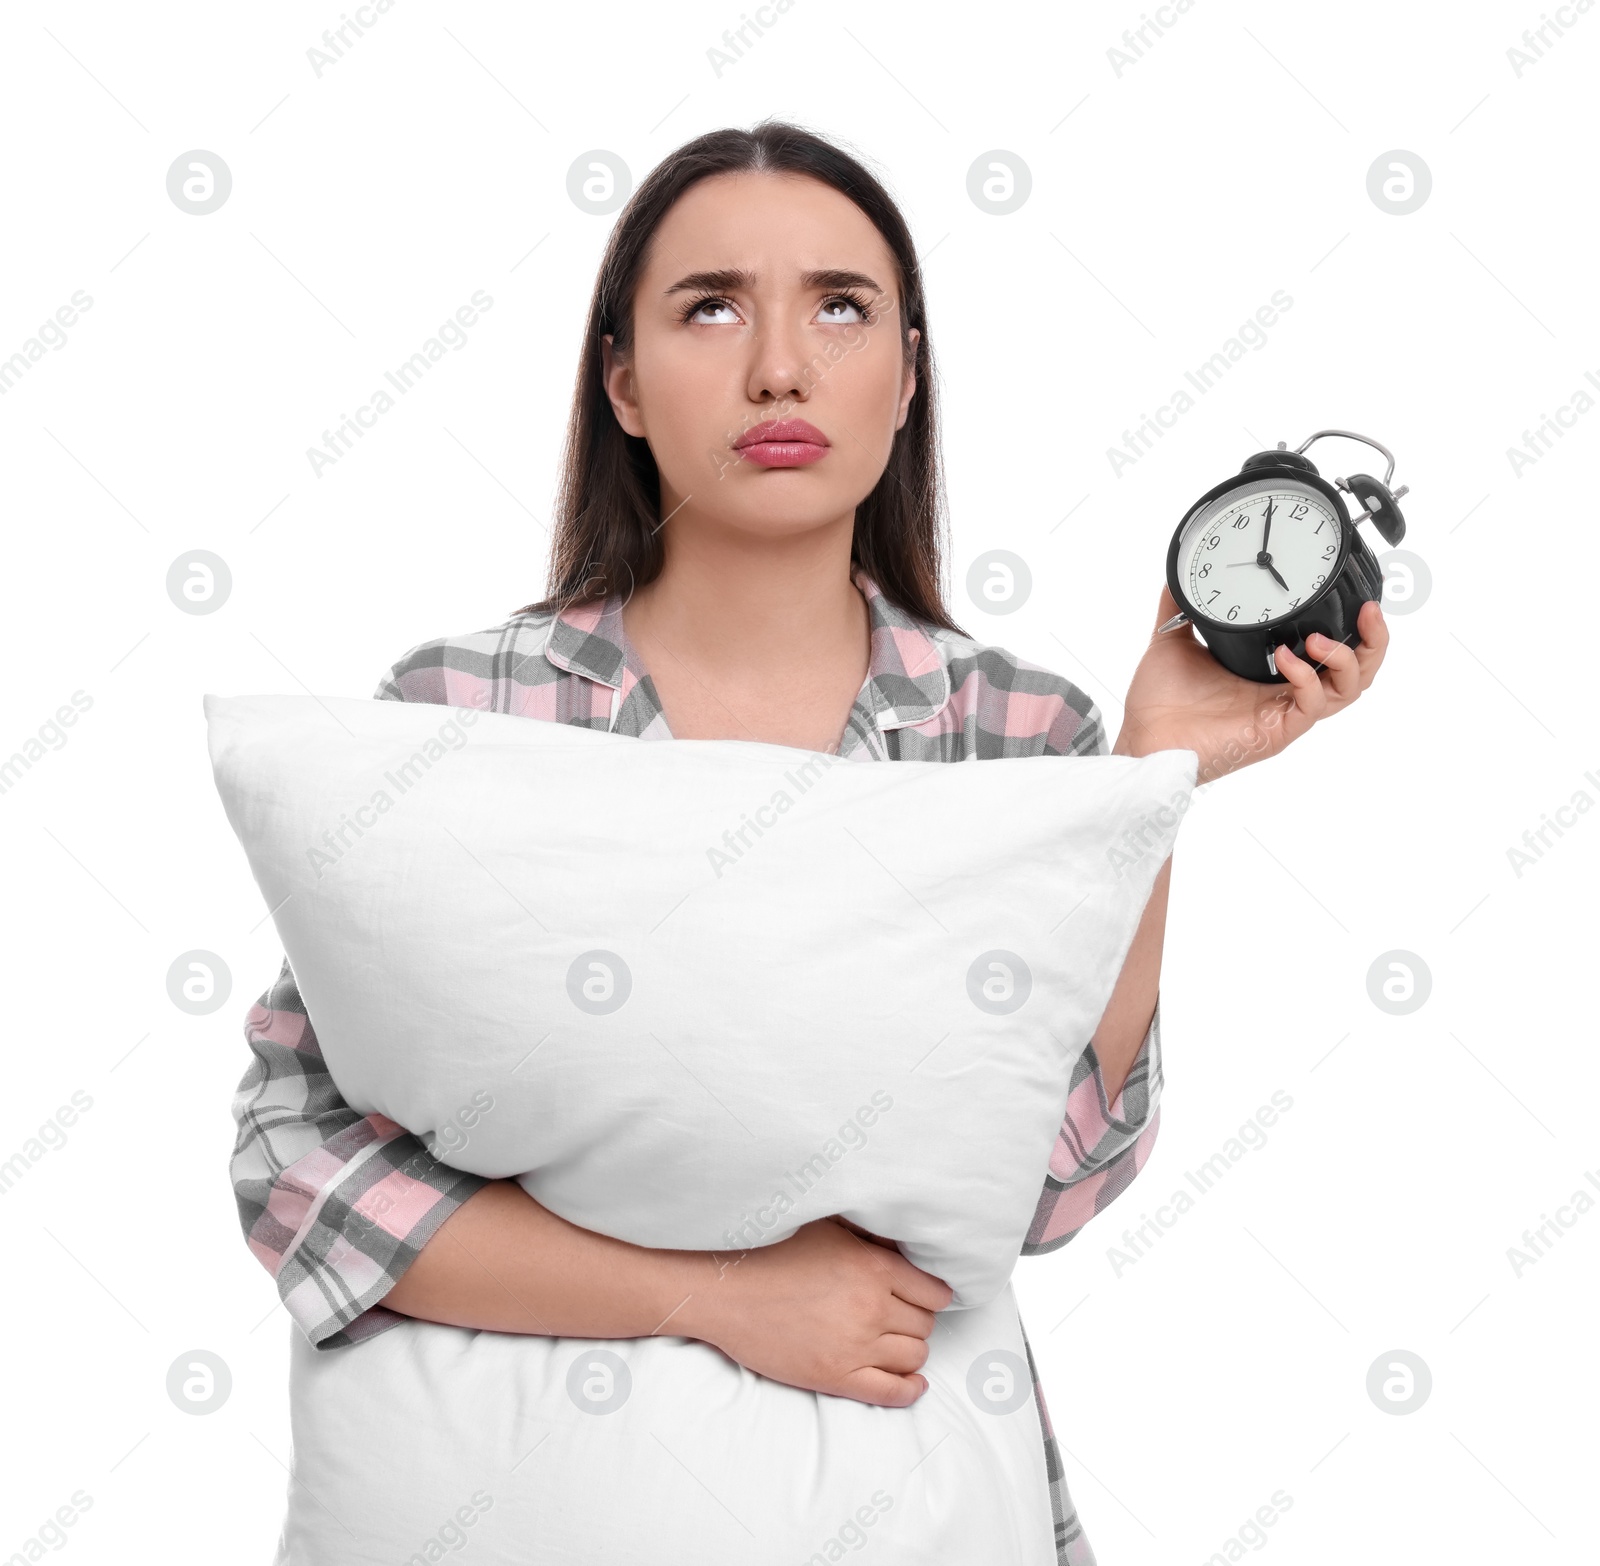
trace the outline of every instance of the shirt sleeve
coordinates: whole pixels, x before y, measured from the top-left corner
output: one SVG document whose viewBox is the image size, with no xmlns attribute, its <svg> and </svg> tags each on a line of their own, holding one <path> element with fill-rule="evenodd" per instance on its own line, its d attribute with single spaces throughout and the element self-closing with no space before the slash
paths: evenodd
<svg viewBox="0 0 1600 1566">
<path fill-rule="evenodd" d="M 1148 1030 L 1114 1103 L 1108 1103 L 1101 1066 L 1091 1042 L 1074 1068 L 1065 1116 L 1052 1148 L 1048 1171 L 1021 1253 L 1033 1256 L 1058 1249 L 1127 1188 L 1148 1159 L 1158 1133 L 1160 1096 L 1163 1083 L 1159 995 Z M 1046 742 L 1046 752 L 1069 756 L 1110 754 L 1109 744 L 1098 704 L 1080 695 L 1064 703 Z"/>
<path fill-rule="evenodd" d="M 248 1011 L 244 1032 L 253 1057 L 231 1104 L 238 1133 L 229 1168 L 246 1245 L 276 1280 L 279 1295 L 292 1318 L 316 1348 L 330 1349 L 363 1340 L 407 1318 L 379 1304 L 446 1218 L 489 1181 L 447 1165 L 429 1154 L 421 1140 L 382 1114 L 361 1115 L 344 1101 L 331 1077 L 286 956 L 277 979 Z M 403 699 L 392 667 L 380 681 L 375 699 Z"/>
<path fill-rule="evenodd" d="M 1048 1171 L 1021 1254 L 1034 1255 L 1058 1249 L 1127 1188 L 1149 1157 L 1159 1130 L 1162 1071 L 1159 998 L 1148 1031 L 1114 1104 L 1107 1103 L 1102 1072 L 1091 1042 L 1074 1069 L 1066 1113 L 1052 1148 Z"/>
</svg>

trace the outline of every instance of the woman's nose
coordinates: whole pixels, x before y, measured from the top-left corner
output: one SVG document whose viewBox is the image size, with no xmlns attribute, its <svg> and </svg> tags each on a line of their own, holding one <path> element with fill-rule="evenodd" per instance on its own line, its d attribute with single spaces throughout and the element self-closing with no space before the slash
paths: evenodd
<svg viewBox="0 0 1600 1566">
<path fill-rule="evenodd" d="M 809 356 L 803 326 L 786 311 L 763 310 L 750 340 L 751 357 L 748 393 L 752 401 L 762 401 L 769 395 L 775 399 L 804 400 L 816 378 L 816 371 L 808 362 Z"/>
</svg>

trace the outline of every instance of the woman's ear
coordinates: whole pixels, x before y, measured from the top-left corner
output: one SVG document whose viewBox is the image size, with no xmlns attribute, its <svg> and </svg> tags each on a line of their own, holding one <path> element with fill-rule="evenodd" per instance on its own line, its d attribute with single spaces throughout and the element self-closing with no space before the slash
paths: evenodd
<svg viewBox="0 0 1600 1566">
<path fill-rule="evenodd" d="M 645 432 L 638 406 L 633 374 L 624 357 L 617 354 L 613 346 L 613 334 L 604 334 L 601 339 L 602 363 L 602 383 L 620 425 L 627 434 L 643 438 Z"/>
<path fill-rule="evenodd" d="M 916 389 L 917 381 L 914 367 L 916 346 L 920 337 L 920 330 L 912 327 L 907 334 L 907 342 L 911 362 L 905 370 L 895 430 L 903 427 L 907 418 L 909 406 Z"/>
</svg>

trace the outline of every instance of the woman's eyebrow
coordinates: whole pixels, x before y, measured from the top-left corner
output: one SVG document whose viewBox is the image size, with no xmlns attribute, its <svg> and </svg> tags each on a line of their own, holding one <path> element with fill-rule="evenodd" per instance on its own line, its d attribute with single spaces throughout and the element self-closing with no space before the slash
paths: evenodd
<svg viewBox="0 0 1600 1566">
<path fill-rule="evenodd" d="M 664 297 L 682 291 L 729 292 L 754 289 L 757 275 L 743 268 L 724 268 L 699 271 L 686 275 L 664 291 Z M 806 289 L 865 288 L 876 294 L 882 292 L 879 284 L 868 275 L 849 269 L 828 268 L 811 270 L 801 274 L 800 283 Z"/>
</svg>

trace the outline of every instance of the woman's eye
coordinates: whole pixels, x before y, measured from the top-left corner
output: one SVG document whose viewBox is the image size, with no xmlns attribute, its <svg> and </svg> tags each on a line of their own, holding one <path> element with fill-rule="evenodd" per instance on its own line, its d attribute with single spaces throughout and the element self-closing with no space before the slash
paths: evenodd
<svg viewBox="0 0 1600 1566">
<path fill-rule="evenodd" d="M 726 324 L 722 321 L 711 320 L 705 316 L 705 312 L 733 311 L 733 306 L 729 301 L 721 299 L 708 299 L 693 307 L 687 318 L 697 324 Z"/>
<path fill-rule="evenodd" d="M 855 324 L 864 322 L 866 311 L 864 303 L 846 296 L 837 296 L 824 302 L 821 313 L 822 319 L 834 324 Z M 839 313 L 841 309 L 850 314 Z"/>
</svg>

